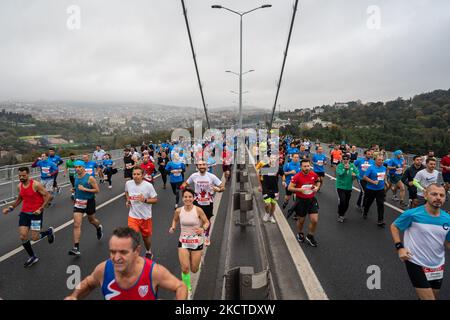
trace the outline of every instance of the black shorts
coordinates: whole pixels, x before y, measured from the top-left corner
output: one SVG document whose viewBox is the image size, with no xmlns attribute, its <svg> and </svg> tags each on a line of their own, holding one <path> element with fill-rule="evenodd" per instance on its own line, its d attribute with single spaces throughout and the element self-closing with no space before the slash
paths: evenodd
<svg viewBox="0 0 450 320">
<path fill-rule="evenodd" d="M 188 249 L 186 250 L 193 251 L 199 251 L 203 250 L 203 244 L 199 246 L 195 249 Z M 182 244 L 179 240 L 178 243 L 178 248 L 182 248 Z"/>
<path fill-rule="evenodd" d="M 199 205 L 197 201 L 194 201 L 193 205 L 197 206 L 203 210 L 205 214 L 209 221 L 212 218 L 213 214 L 213 203 L 212 203 L 209 205 Z"/>
<path fill-rule="evenodd" d="M 325 177 L 325 172 L 314 172 L 318 175 L 317 176 L 321 177 Z"/>
<path fill-rule="evenodd" d="M 75 176 L 69 176 L 70 184 L 71 182 L 72 187 L 75 187 Z"/>
<path fill-rule="evenodd" d="M 230 171 L 231 171 L 231 165 L 222 165 L 223 172 Z"/>
<path fill-rule="evenodd" d="M 124 177 L 125 179 L 130 178 L 131 180 L 132 176 L 132 170 L 128 169 L 124 169 Z"/>
<path fill-rule="evenodd" d="M 286 196 L 290 196 L 294 193 L 293 192 L 288 190 L 288 186 L 287 185 L 285 189 L 286 193 Z"/>
<path fill-rule="evenodd" d="M 314 196 L 314 198 L 307 199 L 301 198 L 297 198 L 297 200 L 294 209 L 296 216 L 301 217 L 306 217 L 307 214 L 318 214 L 319 210 L 319 205 L 317 200 Z"/>
<path fill-rule="evenodd" d="M 447 173 L 442 173 L 443 180 L 445 183 L 449 183 L 450 185 L 450 172 L 445 172 Z"/>
<path fill-rule="evenodd" d="M 405 261 L 405 265 L 410 279 L 414 288 L 418 288 L 423 289 L 431 288 L 436 290 L 440 290 L 443 280 L 443 279 L 428 281 L 422 267 L 411 262 L 407 261 Z"/>
<path fill-rule="evenodd" d="M 96 203 L 94 198 L 92 199 L 88 199 L 86 208 L 79 208 L 74 206 L 73 212 L 84 213 L 85 213 L 88 215 L 92 215 L 96 213 Z"/>
<path fill-rule="evenodd" d="M 412 188 L 408 189 L 409 199 L 414 200 L 415 198 L 416 200 L 418 196 L 417 195 L 417 189 L 413 188 L 415 189 L 410 189 Z"/>
<path fill-rule="evenodd" d="M 39 231 L 42 229 L 43 221 L 43 210 L 42 213 L 38 215 L 21 212 L 19 216 L 19 227 L 27 227 L 31 229 L 33 231 Z"/>
</svg>

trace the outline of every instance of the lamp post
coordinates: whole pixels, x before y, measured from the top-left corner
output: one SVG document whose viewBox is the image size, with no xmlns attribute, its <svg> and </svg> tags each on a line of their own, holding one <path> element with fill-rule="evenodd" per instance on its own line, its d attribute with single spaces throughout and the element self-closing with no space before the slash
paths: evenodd
<svg viewBox="0 0 450 320">
<path fill-rule="evenodd" d="M 241 13 L 220 5 L 212 5 L 213 10 L 214 9 L 224 9 L 232 13 L 236 14 L 240 16 L 240 70 L 238 76 L 239 74 L 239 93 L 240 91 L 239 100 L 239 129 L 242 129 L 242 74 L 243 76 L 242 69 L 242 42 L 243 26 L 242 19 L 243 21 L 243 16 L 256 10 L 264 8 L 268 8 L 272 6 L 273 5 L 267 4 L 261 6 L 245 12 Z"/>
</svg>

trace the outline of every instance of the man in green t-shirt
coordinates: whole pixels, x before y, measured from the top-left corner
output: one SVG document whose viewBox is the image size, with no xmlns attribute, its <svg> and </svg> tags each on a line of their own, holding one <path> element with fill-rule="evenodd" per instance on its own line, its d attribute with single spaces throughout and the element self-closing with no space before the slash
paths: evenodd
<svg viewBox="0 0 450 320">
<path fill-rule="evenodd" d="M 75 169 L 74 165 L 75 159 L 75 155 L 74 153 L 70 153 L 70 159 L 67 160 L 65 164 L 64 177 L 66 177 L 67 173 L 69 173 L 69 177 L 73 190 L 75 187 Z M 72 201 L 74 198 L 74 193 L 72 190 L 72 196 L 71 194 Z"/>
<path fill-rule="evenodd" d="M 359 171 L 353 163 L 350 163 L 350 157 L 347 153 L 342 156 L 342 162 L 337 166 L 336 171 L 336 187 L 339 198 L 338 207 L 338 222 L 343 223 L 345 218 L 345 214 L 348 209 L 352 191 L 353 185 L 353 179 L 359 176 Z"/>
</svg>

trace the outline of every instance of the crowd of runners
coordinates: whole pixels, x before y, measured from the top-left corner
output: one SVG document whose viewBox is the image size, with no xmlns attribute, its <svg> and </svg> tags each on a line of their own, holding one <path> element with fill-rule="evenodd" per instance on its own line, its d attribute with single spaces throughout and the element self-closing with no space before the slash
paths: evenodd
<svg viewBox="0 0 450 320">
<path fill-rule="evenodd" d="M 186 299 L 192 289 L 190 277 L 199 270 L 204 248 L 211 245 L 210 231 L 214 207 L 214 194 L 224 191 L 230 177 L 236 146 L 232 148 L 229 143 L 218 143 L 212 139 L 205 143 L 184 144 L 180 141 L 143 144 L 138 148 L 124 148 L 123 160 L 116 161 L 98 145 L 92 155 L 84 154 L 79 158 L 72 154 L 65 164 L 52 148 L 41 156 L 30 166 L 40 168 L 40 181 L 31 179 L 29 167 L 19 167 L 18 196 L 14 203 L 3 209 L 4 214 L 10 213 L 22 204 L 19 217 L 19 236 L 28 257 L 24 265 L 27 269 L 39 261 L 30 243 L 46 237 L 51 245 L 55 240 L 53 226 L 43 231 L 43 213 L 62 191 L 56 180 L 62 165 L 64 177 L 68 176 L 72 187 L 71 196 L 73 211 L 73 238 L 67 253 L 73 256 L 80 256 L 81 226 L 84 215 L 94 228 L 97 239 L 102 240 L 105 231 L 96 214 L 96 196 L 101 190 L 100 185 L 107 183 L 112 188 L 114 175 L 123 167 L 125 202 L 128 213 L 128 226 L 107 231 L 113 236 L 109 239 L 110 259 L 99 264 L 94 270 L 67 299 L 79 299 L 85 297 L 96 287 L 100 287 L 105 299 L 156 299 L 159 287 L 175 292 L 177 299 Z M 262 221 L 276 224 L 274 213 L 278 205 L 286 212 L 286 217 L 296 219 L 296 239 L 313 247 L 319 246 L 316 237 L 319 218 L 319 203 L 317 195 L 326 183 L 333 183 L 337 194 L 336 221 L 344 224 L 354 189 L 358 189 L 357 209 L 363 219 L 367 219 L 371 206 L 376 202 L 378 228 L 385 228 L 384 211 L 386 197 L 390 197 L 404 211 L 390 227 L 399 258 L 403 261 L 419 298 L 424 299 L 437 298 L 444 274 L 445 246 L 450 249 L 450 215 L 441 208 L 447 200 L 450 187 L 450 151 L 440 159 L 435 158 L 432 150 L 423 156 L 414 156 L 409 164 L 401 150 L 396 150 L 390 159 L 386 159 L 386 152 L 377 145 L 368 146 L 360 155 L 357 147 L 345 143 L 323 146 L 319 143 L 283 136 L 277 141 L 264 141 L 251 150 L 256 159 L 259 187 L 263 198 L 265 210 Z M 158 258 L 152 253 L 152 236 L 153 230 L 152 209 L 159 201 L 154 185 L 155 179 L 160 177 L 165 190 L 169 184 L 173 194 L 173 218 L 168 233 L 179 233 L 178 252 L 181 274 L 180 279 L 163 266 L 155 262 Z M 214 175 L 218 164 L 222 164 L 223 180 Z M 189 176 L 184 175 L 190 164 L 196 166 L 196 172 Z M 306 232 L 303 227 L 308 216 L 309 224 Z M 272 153 L 274 145 L 279 145 L 278 153 Z M 399 232 L 404 232 L 403 242 Z"/>
</svg>

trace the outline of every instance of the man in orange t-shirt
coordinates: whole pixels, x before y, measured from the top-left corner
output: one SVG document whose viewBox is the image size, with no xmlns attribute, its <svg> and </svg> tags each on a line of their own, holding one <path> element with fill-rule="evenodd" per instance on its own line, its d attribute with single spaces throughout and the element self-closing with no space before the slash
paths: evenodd
<svg viewBox="0 0 450 320">
<path fill-rule="evenodd" d="M 331 160 L 332 158 L 331 167 L 334 168 L 342 161 L 342 151 L 339 149 L 339 145 L 335 145 L 334 148 L 335 149 L 331 151 Z"/>
</svg>

